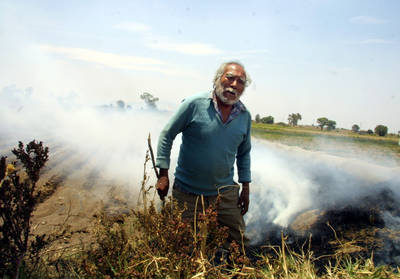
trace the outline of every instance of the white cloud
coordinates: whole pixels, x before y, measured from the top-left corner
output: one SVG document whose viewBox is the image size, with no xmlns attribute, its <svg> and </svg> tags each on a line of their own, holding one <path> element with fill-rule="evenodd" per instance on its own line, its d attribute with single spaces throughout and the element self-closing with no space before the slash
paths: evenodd
<svg viewBox="0 0 400 279">
<path fill-rule="evenodd" d="M 61 58 L 56 60 L 68 63 L 63 65 L 62 68 L 73 67 L 69 69 L 75 73 L 82 72 L 86 77 L 88 72 L 95 73 L 95 77 L 94 80 L 98 79 L 97 76 L 101 75 L 105 72 L 103 68 L 95 67 L 91 67 L 94 65 L 101 65 L 113 69 L 125 69 L 143 72 L 152 72 L 161 73 L 170 76 L 189 77 L 197 80 L 204 78 L 196 70 L 184 68 L 180 65 L 176 65 L 152 58 L 131 56 L 126 56 L 110 53 L 102 52 L 90 49 L 62 47 L 50 45 L 39 45 L 40 49 L 45 54 L 55 54 Z M 79 61 L 90 62 L 85 65 L 76 65 L 73 61 Z M 114 73 L 116 71 L 110 71 Z M 86 84 L 83 80 L 82 82 Z"/>
<path fill-rule="evenodd" d="M 129 31 L 138 32 L 145 32 L 151 30 L 151 27 L 148 25 L 140 23 L 130 22 L 122 22 L 124 23 L 120 23 L 113 26 L 115 28 Z"/>
<path fill-rule="evenodd" d="M 199 56 L 208 55 L 214 55 L 222 53 L 222 50 L 218 49 L 213 46 L 208 44 L 196 43 L 166 43 L 159 42 L 155 43 L 149 43 L 148 46 L 150 48 L 163 50 L 176 52 L 191 55 L 195 55 Z"/>
<path fill-rule="evenodd" d="M 156 59 L 144 57 L 130 56 L 125 56 L 112 53 L 103 52 L 90 49 L 78 48 L 62 47 L 47 45 L 41 45 L 40 48 L 46 52 L 54 53 L 62 55 L 70 59 L 94 63 L 99 64 L 113 68 L 127 69 L 142 70 L 151 70 L 150 66 L 160 65 L 165 64 L 161 61 Z"/>
<path fill-rule="evenodd" d="M 358 16 L 350 18 L 350 22 L 360 24 L 382 24 L 386 22 L 386 21 L 375 17 L 367 16 Z"/>
<path fill-rule="evenodd" d="M 360 42 L 362 43 L 360 44 L 388 44 L 392 42 L 387 40 L 381 39 L 368 39 Z"/>
</svg>

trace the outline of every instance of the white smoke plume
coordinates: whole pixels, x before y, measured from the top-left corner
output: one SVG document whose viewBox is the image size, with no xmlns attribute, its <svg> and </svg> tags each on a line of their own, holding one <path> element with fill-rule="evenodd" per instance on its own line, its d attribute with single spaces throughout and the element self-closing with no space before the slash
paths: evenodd
<svg viewBox="0 0 400 279">
<path fill-rule="evenodd" d="M 323 152 L 310 151 L 297 147 L 257 140 L 253 140 L 252 165 L 251 209 L 247 216 L 248 230 L 254 244 L 263 237 L 259 232 L 264 231 L 271 225 L 288 226 L 294 217 L 305 210 L 338 207 L 358 201 L 363 197 L 377 193 L 384 189 L 392 190 L 396 197 L 400 197 L 400 167 L 389 167 L 376 163 L 374 164 L 361 159 L 337 156 Z"/>
<path fill-rule="evenodd" d="M 143 177 L 143 167 L 147 146 L 147 138 L 150 132 L 154 149 L 156 150 L 158 135 L 163 126 L 169 118 L 170 112 L 159 110 L 146 109 L 145 104 L 134 104 L 128 109 L 122 110 L 115 105 L 116 100 L 109 100 L 115 104 L 112 108 L 99 106 L 80 104 L 76 102 L 74 98 L 63 98 L 40 94 L 31 89 L 19 89 L 14 86 L 10 86 L 0 90 L 0 104 L 3 109 L 0 112 L 1 149 L 2 154 L 6 153 L 20 141 L 27 143 L 33 139 L 43 141 L 45 145 L 50 145 L 50 165 L 55 151 L 59 145 L 71 156 L 78 157 L 85 161 L 85 165 L 89 165 L 98 170 L 97 176 L 103 180 L 104 184 L 111 183 L 124 186 L 134 193 L 138 193 Z M 154 175 L 148 163 L 148 172 L 152 177 L 154 183 Z M 63 156 L 58 160 L 63 161 Z"/>
<path fill-rule="evenodd" d="M 50 160 L 62 161 L 69 157 L 81 158 L 85 160 L 76 165 L 77 170 L 85 165 L 91 165 L 99 171 L 90 173 L 90 178 L 106 185 L 118 184 L 124 186 L 133 193 L 132 199 L 136 200 L 143 176 L 143 166 L 147 143 L 148 133 L 152 135 L 153 148 L 156 149 L 158 135 L 170 116 L 171 112 L 143 109 L 140 104 L 132 104 L 132 109 L 123 111 L 103 109 L 97 106 L 78 103 L 73 95 L 67 98 L 40 94 L 31 88 L 23 90 L 11 85 L 0 90 L 0 145 L 2 154 L 17 144 L 18 139 L 25 142 L 35 139 L 50 145 Z M 357 158 L 329 154 L 322 151 L 308 151 L 300 148 L 253 139 L 252 166 L 251 201 L 249 211 L 245 218 L 248 225 L 248 233 L 254 243 L 264 237 L 259 233 L 272 225 L 287 226 L 294 217 L 305 210 L 349 203 L 359 197 L 379 191 L 382 185 L 391 189 L 396 195 L 400 196 L 399 184 L 400 170 L 399 165 L 367 162 L 361 159 L 369 156 L 361 154 Z M 171 177 L 176 163 L 177 150 L 179 149 L 179 138 L 174 143 L 171 167 Z M 65 146 L 68 154 L 59 155 L 57 146 Z M 152 178 L 151 183 L 155 182 L 154 175 L 149 167 L 148 171 Z M 397 216 L 393 222 L 398 223 Z M 73 175 L 79 176 L 79 171 Z M 52 145 L 55 150 L 52 154 Z M 160 108 L 163 100 L 160 100 Z M 101 189 L 90 189 L 96 191 Z"/>
</svg>

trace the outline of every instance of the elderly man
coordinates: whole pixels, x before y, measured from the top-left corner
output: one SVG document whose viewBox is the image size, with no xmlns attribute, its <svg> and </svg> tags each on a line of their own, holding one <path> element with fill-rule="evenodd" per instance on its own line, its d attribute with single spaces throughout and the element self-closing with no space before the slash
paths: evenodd
<svg viewBox="0 0 400 279">
<path fill-rule="evenodd" d="M 161 133 L 158 144 L 156 165 L 160 170 L 160 176 L 156 187 L 162 200 L 168 193 L 169 185 L 168 170 L 170 166 L 170 153 L 173 141 L 178 133 L 182 133 L 182 141 L 176 169 L 172 195 L 182 207 L 186 203 L 187 209 L 182 215 L 187 218 L 193 218 L 197 200 L 199 209 L 202 205 L 197 197 L 202 196 L 206 206 L 215 202 L 217 196 L 220 196 L 217 210 L 218 216 L 218 223 L 229 228 L 228 242 L 234 240 L 239 243 L 243 243 L 245 224 L 242 216 L 248 211 L 249 201 L 249 184 L 251 180 L 250 169 L 250 155 L 251 143 L 250 139 L 251 115 L 239 99 L 250 81 L 243 65 L 237 62 L 228 62 L 221 65 L 217 71 L 214 80 L 213 91 L 200 94 L 185 99 Z M 239 185 L 233 181 L 235 158 L 238 172 L 238 180 L 243 185 L 239 196 Z"/>
</svg>

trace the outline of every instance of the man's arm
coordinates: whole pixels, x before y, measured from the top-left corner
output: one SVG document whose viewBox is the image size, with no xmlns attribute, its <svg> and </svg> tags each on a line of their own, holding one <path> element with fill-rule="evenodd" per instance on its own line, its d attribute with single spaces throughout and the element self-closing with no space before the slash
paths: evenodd
<svg viewBox="0 0 400 279">
<path fill-rule="evenodd" d="M 244 139 L 239 146 L 237 152 L 236 158 L 236 162 L 238 173 L 239 182 L 241 183 L 246 182 L 251 182 L 250 160 L 251 140 L 251 136 L 250 132 L 251 126 L 251 117 L 249 114 L 249 117 L 247 127 L 247 131 L 246 135 Z"/>
<path fill-rule="evenodd" d="M 158 141 L 156 163 L 156 167 L 160 168 L 160 175 L 156 185 L 157 192 L 162 200 L 168 194 L 169 186 L 168 170 L 170 166 L 170 155 L 173 142 L 177 134 L 183 131 L 188 124 L 190 119 L 191 111 L 191 105 L 189 101 L 184 101 L 172 117 L 164 128 L 161 133 Z"/>
<path fill-rule="evenodd" d="M 251 180 L 250 161 L 251 139 L 250 131 L 251 127 L 251 117 L 249 114 L 249 118 L 246 137 L 242 143 L 240 144 L 236 158 L 237 167 L 238 171 L 239 182 L 242 183 L 242 190 L 239 197 L 238 205 L 241 209 L 241 214 L 243 215 L 247 213 L 249 205 L 249 187 Z"/>
</svg>

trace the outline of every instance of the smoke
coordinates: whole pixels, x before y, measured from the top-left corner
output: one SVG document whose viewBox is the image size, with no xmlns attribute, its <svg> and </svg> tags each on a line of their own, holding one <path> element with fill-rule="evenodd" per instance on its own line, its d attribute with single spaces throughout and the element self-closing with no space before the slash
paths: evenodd
<svg viewBox="0 0 400 279">
<path fill-rule="evenodd" d="M 151 132 L 153 145 L 155 150 L 160 131 L 170 117 L 170 112 L 153 109 L 144 109 L 142 104 L 130 104 L 130 109 L 124 110 L 79 103 L 79 96 L 75 93 L 65 96 L 36 93 L 32 88 L 19 89 L 13 85 L 0 90 L 0 114 L 1 150 L 2 154 L 16 145 L 18 140 L 25 142 L 35 139 L 50 145 L 50 159 L 49 164 L 54 166 L 70 159 L 68 167 L 64 164 L 60 170 L 67 171 L 78 178 L 84 176 L 93 182 L 89 189 L 103 198 L 107 187 L 122 185 L 132 193 L 135 201 L 143 178 L 143 166 L 147 144 L 147 136 Z M 253 139 L 252 164 L 251 202 L 249 211 L 245 217 L 248 227 L 248 234 L 253 243 L 260 241 L 269 230 L 276 226 L 285 227 L 298 215 L 306 210 L 332 208 L 354 203 L 362 197 L 375 194 L 384 189 L 392 190 L 396 199 L 400 196 L 400 169 L 391 158 L 389 164 L 364 159 L 371 157 L 366 154 L 359 154 L 355 157 L 333 152 L 311 151 L 295 147 Z M 176 161 L 179 139 L 174 142 L 170 172 L 172 176 Z M 398 216 L 385 215 L 392 227 L 398 226 L 400 222 Z M 149 164 L 147 170 L 151 177 L 150 183 L 154 185 L 155 179 Z M 334 143 L 329 143 L 329 150 L 334 147 Z M 118 98 L 109 101 L 115 102 Z M 157 106 L 162 107 L 162 102 Z M 321 142 L 320 147 L 325 145 Z"/>
<path fill-rule="evenodd" d="M 0 92 L 0 104 L 3 109 L 0 112 L 0 127 L 2 143 L 2 154 L 6 153 L 20 141 L 27 142 L 33 139 L 43 141 L 45 145 L 50 145 L 50 165 L 64 161 L 63 156 L 72 156 L 77 158 L 76 169 L 69 172 L 81 171 L 82 175 L 93 173 L 99 184 L 110 184 L 123 186 L 136 194 L 140 188 L 143 177 L 143 167 L 147 146 L 147 138 L 150 132 L 152 138 L 153 148 L 155 149 L 160 131 L 168 119 L 170 113 L 166 111 L 144 109 L 144 104 L 134 104 L 128 109 L 122 109 L 117 106 L 104 106 L 78 103 L 76 93 L 66 96 L 48 95 L 35 92 L 32 88 L 20 89 L 14 86 L 4 87 Z M 154 184 L 154 176 L 148 163 L 147 173 L 153 178 L 150 182 Z M 84 166 L 77 161 L 83 162 L 88 171 L 79 170 Z M 56 151 L 62 152 L 62 156 L 58 158 Z M 116 98 L 110 102 L 116 102 Z M 73 169 L 75 166 L 67 166 Z"/>
<path fill-rule="evenodd" d="M 320 151 L 311 151 L 285 145 L 257 140 L 253 140 L 252 165 L 251 209 L 246 217 L 248 226 L 248 233 L 254 244 L 266 237 L 259 232 L 268 233 L 268 228 L 273 229 L 277 226 L 287 227 L 297 215 L 307 210 L 316 209 L 321 210 L 341 207 L 347 205 L 355 205 L 368 196 L 373 196 L 385 189 L 391 190 L 398 199 L 400 192 L 400 168 L 383 166 L 379 164 L 374 164 L 361 159 L 337 156 Z M 367 156 L 364 153 L 361 157 Z"/>
</svg>

